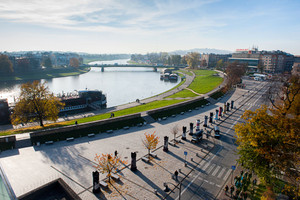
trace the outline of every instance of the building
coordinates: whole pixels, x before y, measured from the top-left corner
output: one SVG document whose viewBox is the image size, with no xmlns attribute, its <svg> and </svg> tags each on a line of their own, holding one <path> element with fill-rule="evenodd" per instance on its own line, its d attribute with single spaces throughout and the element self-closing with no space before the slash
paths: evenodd
<svg viewBox="0 0 300 200">
<path fill-rule="evenodd" d="M 260 65 L 262 65 L 264 69 L 263 71 L 266 73 L 276 73 L 291 72 L 294 61 L 294 56 L 288 53 L 282 51 L 276 50 L 278 51 L 260 51 L 256 48 L 252 48 L 251 50 L 245 49 L 237 49 L 235 53 L 232 54 L 232 58 L 229 59 L 229 62 L 237 62 L 246 63 L 250 69 L 250 71 L 254 72 L 258 71 L 259 64 Z"/>
<path fill-rule="evenodd" d="M 201 57 L 201 63 L 206 63 L 206 66 L 201 66 L 204 67 L 216 67 L 217 62 L 221 60 L 223 61 L 223 63 L 229 62 L 228 61 L 228 60 L 231 56 L 231 54 L 215 54 L 209 53 L 211 54 L 202 54 Z"/>
</svg>

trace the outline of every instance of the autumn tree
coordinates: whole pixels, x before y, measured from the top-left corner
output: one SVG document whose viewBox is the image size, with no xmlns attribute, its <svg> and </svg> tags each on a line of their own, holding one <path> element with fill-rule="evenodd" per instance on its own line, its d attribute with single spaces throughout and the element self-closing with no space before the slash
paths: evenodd
<svg viewBox="0 0 300 200">
<path fill-rule="evenodd" d="M 79 59 L 75 57 L 71 57 L 73 58 L 70 58 L 70 66 L 73 67 L 78 68 L 80 64 L 79 61 Z"/>
<path fill-rule="evenodd" d="M 273 179 L 279 175 L 284 174 L 286 179 L 295 187 L 294 196 L 299 195 L 300 165 L 300 119 L 299 115 L 300 93 L 300 86 L 299 77 L 291 77 L 288 82 L 283 83 L 278 97 L 273 99 L 273 106 L 271 109 L 264 106 L 254 111 L 246 111 L 242 117 L 245 121 L 245 123 L 237 124 L 235 128 L 237 135 L 238 152 L 240 155 L 239 162 L 243 164 L 244 167 L 255 171 L 267 183 L 271 185 L 274 183 Z"/>
<path fill-rule="evenodd" d="M 247 66 L 245 64 L 241 64 L 237 62 L 233 62 L 235 63 L 229 63 L 227 67 L 226 66 L 227 82 L 227 87 L 229 88 L 236 84 L 240 82 L 242 77 L 246 72 Z"/>
<path fill-rule="evenodd" d="M 94 159 L 95 160 L 97 164 L 94 166 L 101 174 L 107 173 L 107 177 L 109 178 L 109 182 L 110 182 L 110 178 L 112 174 L 112 173 L 116 173 L 117 171 L 121 166 L 122 165 L 126 165 L 127 163 L 127 162 L 122 160 L 121 158 L 117 156 L 113 156 L 112 154 L 103 154 L 99 155 L 97 153 Z"/>
<path fill-rule="evenodd" d="M 171 60 L 171 64 L 175 66 L 179 66 L 181 63 L 181 55 L 172 55 L 170 56 Z"/>
<path fill-rule="evenodd" d="M 200 53 L 196 52 L 191 52 L 186 55 L 186 59 L 188 66 L 192 69 L 196 69 L 200 64 Z"/>
<path fill-rule="evenodd" d="M 15 70 L 13 70 L 13 66 L 12 62 L 9 59 L 7 55 L 0 55 L 0 72 L 7 73 L 11 73 Z"/>
<path fill-rule="evenodd" d="M 59 100 L 59 99 L 54 96 L 49 90 L 45 83 L 41 84 L 39 81 L 35 81 L 32 83 L 26 83 L 21 85 L 20 95 L 16 104 L 14 108 L 12 116 L 11 116 L 13 124 L 26 123 L 28 122 L 39 121 L 41 127 L 43 125 L 43 120 L 49 120 L 56 121 L 58 118 L 58 114 L 61 108 L 62 109 L 64 105 Z"/>
<path fill-rule="evenodd" d="M 148 151 L 148 156 L 150 156 L 150 151 L 155 149 L 156 148 L 159 141 L 159 137 L 155 135 L 155 132 L 151 133 L 153 134 L 149 134 L 145 133 L 144 136 L 145 134 L 145 139 L 141 140 L 143 141 L 143 143 Z"/>
</svg>

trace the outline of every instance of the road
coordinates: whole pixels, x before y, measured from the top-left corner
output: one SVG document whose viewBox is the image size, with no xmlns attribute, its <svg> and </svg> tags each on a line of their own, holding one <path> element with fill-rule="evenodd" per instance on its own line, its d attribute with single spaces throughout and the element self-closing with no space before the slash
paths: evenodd
<svg viewBox="0 0 300 200">
<path fill-rule="evenodd" d="M 227 101 L 235 100 L 237 109 L 226 114 L 226 120 L 224 116 L 222 121 L 219 120 L 215 123 L 218 124 L 221 132 L 221 139 L 215 139 L 216 147 L 207 157 L 200 162 L 198 166 L 189 176 L 189 177 L 182 181 L 181 192 L 181 199 L 188 199 L 195 200 L 204 199 L 206 200 L 211 199 L 215 199 L 223 188 L 226 182 L 232 178 L 232 166 L 236 166 L 236 161 L 238 158 L 236 151 L 237 148 L 234 129 L 234 125 L 242 121 L 241 117 L 245 110 L 254 110 L 258 108 L 263 104 L 265 104 L 265 100 L 263 96 L 266 91 L 267 82 L 254 82 L 245 80 L 244 82 L 248 85 L 246 90 L 242 90 L 234 95 L 229 99 L 222 100 L 219 105 Z M 179 199 L 179 189 L 175 189 L 167 199 Z M 212 127 L 211 124 L 209 131 Z"/>
</svg>

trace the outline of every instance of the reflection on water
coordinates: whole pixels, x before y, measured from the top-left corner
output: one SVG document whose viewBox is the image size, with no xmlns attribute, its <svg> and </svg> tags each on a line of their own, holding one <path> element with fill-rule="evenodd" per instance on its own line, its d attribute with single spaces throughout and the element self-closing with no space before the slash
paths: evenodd
<svg viewBox="0 0 300 200">
<path fill-rule="evenodd" d="M 124 68 L 117 67 L 105 68 L 104 72 L 101 72 L 101 68 L 92 67 L 90 72 L 76 76 L 65 77 L 42 80 L 41 81 L 46 83 L 51 91 L 55 94 L 62 93 L 62 92 L 67 93 L 86 89 L 93 90 L 102 90 L 107 96 L 108 107 L 119 105 L 134 101 L 137 99 L 144 99 L 158 94 L 170 89 L 180 82 L 178 79 L 178 83 L 161 81 L 160 78 L 160 72 L 153 72 L 153 68 L 149 68 L 145 67 L 141 68 L 128 67 Z M 18 96 L 20 86 L 22 82 L 14 83 L 16 82 L 9 82 L 7 83 L 1 83 L 0 90 L 0 98 L 8 98 L 9 102 L 13 102 L 13 96 Z"/>
</svg>

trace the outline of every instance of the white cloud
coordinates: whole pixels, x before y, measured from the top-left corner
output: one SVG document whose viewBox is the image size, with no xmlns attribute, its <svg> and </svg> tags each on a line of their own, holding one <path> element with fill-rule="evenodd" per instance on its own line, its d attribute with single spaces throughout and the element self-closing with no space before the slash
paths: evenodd
<svg viewBox="0 0 300 200">
<path fill-rule="evenodd" d="M 210 0 L 194 1 L 193 0 L 188 2 L 179 0 L 171 1 L 168 0 L 164 1 L 159 0 L 153 1 L 125 0 L 87 0 L 83 1 L 65 0 L 11 0 L 9 1 L 0 1 L 0 19 L 4 19 L 10 22 L 19 22 L 58 28 L 87 31 L 106 32 L 121 31 L 124 33 L 136 33 L 151 34 L 151 32 L 170 32 L 178 29 L 178 27 L 183 28 L 187 28 L 196 21 L 186 22 L 184 16 L 180 16 L 181 12 L 191 9 L 198 8 L 205 4 L 214 2 Z M 204 27 L 210 26 L 214 27 L 214 25 L 201 22 L 192 27 L 199 27 L 199 24 Z"/>
</svg>

